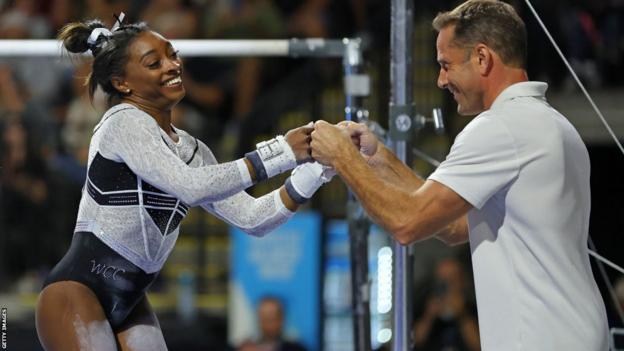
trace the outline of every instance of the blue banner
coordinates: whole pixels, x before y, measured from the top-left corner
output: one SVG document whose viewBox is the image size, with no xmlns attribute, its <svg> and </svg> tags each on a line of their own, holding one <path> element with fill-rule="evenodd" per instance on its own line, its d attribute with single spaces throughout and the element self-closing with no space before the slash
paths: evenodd
<svg viewBox="0 0 624 351">
<path fill-rule="evenodd" d="M 299 341 L 311 351 L 320 349 L 320 295 L 321 235 L 321 216 L 314 212 L 303 212 L 297 214 L 285 224 L 261 238 L 251 236 L 236 228 L 231 228 L 231 258 L 229 328 L 229 341 L 236 346 L 244 340 L 257 337 L 256 305 L 263 296 L 276 296 L 285 303 L 285 335 L 287 339 Z"/>
</svg>

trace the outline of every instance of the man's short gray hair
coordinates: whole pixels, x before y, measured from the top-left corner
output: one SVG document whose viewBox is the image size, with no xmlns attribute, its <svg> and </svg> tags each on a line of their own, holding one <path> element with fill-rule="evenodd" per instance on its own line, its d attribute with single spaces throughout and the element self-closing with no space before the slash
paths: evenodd
<svg viewBox="0 0 624 351">
<path fill-rule="evenodd" d="M 450 26 L 454 26 L 454 37 L 452 45 L 463 48 L 470 48 L 479 43 L 485 44 L 500 56 L 504 64 L 515 67 L 526 68 L 527 46 L 527 37 L 525 24 L 511 5 L 498 0 L 468 0 L 450 11 L 439 13 L 433 21 L 433 26 L 436 32 Z"/>
</svg>

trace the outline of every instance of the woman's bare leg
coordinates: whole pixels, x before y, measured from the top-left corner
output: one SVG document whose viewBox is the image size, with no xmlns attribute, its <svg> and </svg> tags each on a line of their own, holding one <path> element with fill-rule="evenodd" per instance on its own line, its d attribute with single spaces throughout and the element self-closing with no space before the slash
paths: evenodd
<svg viewBox="0 0 624 351">
<path fill-rule="evenodd" d="M 96 296 L 90 289 L 80 283 L 72 281 L 61 281 L 50 284 L 40 293 L 36 309 L 36 326 L 40 342 L 46 351 L 79 351 L 95 350 L 102 351 L 117 351 L 114 333 Z"/>
<path fill-rule="evenodd" d="M 125 322 L 123 327 L 116 332 L 117 341 L 121 351 L 167 351 L 167 347 L 157 318 L 145 296 L 134 308 Z"/>
</svg>

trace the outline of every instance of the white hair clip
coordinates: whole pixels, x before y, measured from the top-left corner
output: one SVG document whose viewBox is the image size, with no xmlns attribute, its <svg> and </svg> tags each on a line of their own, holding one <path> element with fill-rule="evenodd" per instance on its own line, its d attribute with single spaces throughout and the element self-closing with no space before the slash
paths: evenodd
<svg viewBox="0 0 624 351">
<path fill-rule="evenodd" d="M 97 28 L 93 29 L 90 35 L 87 40 L 87 43 L 92 52 L 94 48 L 98 46 L 98 40 L 100 36 L 104 36 L 107 38 L 111 36 L 112 36 L 112 32 L 106 28 L 100 27 L 101 28 Z"/>
<path fill-rule="evenodd" d="M 125 14 L 122 12 L 120 12 L 119 16 L 112 15 L 116 18 L 116 21 L 111 29 L 111 32 L 113 32 L 118 29 L 121 25 L 125 17 Z"/>
</svg>

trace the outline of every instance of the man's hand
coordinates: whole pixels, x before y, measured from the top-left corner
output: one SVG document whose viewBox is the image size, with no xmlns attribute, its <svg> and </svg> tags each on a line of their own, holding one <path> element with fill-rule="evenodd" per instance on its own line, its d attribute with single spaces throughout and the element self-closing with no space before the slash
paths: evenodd
<svg viewBox="0 0 624 351">
<path fill-rule="evenodd" d="M 304 163 L 310 161 L 311 161 L 311 152 L 310 145 L 311 137 L 310 135 L 314 129 L 312 121 L 310 123 L 304 126 L 293 129 L 288 131 L 285 136 L 285 139 L 292 149 L 298 164 Z"/>
<path fill-rule="evenodd" d="M 312 157 L 317 161 L 322 164 L 336 168 L 336 160 L 344 160 L 349 157 L 349 152 L 355 151 L 350 135 L 347 129 L 333 125 L 325 121 L 319 120 L 314 124 L 314 132 L 311 133 L 312 140 L 310 144 L 312 149 Z"/>
<path fill-rule="evenodd" d="M 342 121 L 337 125 L 348 131 L 354 144 L 360 151 L 363 155 L 367 157 L 371 157 L 377 152 L 378 146 L 378 140 L 374 134 L 372 133 L 364 123 L 358 123 L 350 121 Z"/>
</svg>

